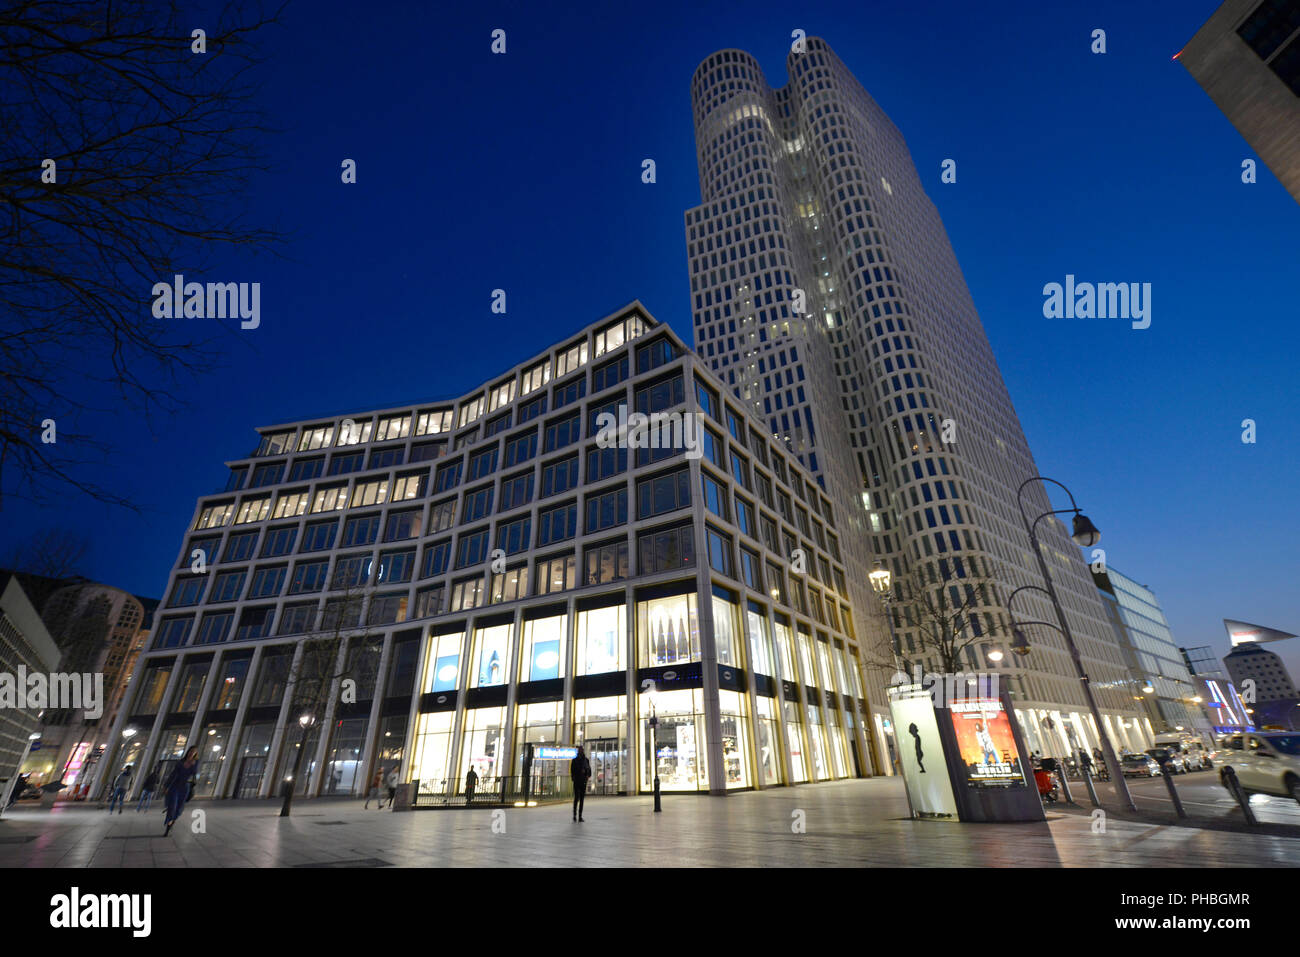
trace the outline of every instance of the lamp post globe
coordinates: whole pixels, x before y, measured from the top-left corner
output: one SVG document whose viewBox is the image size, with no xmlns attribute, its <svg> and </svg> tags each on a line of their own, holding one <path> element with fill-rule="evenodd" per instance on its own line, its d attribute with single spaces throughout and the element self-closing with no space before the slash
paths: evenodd
<svg viewBox="0 0 1300 957">
<path fill-rule="evenodd" d="M 1072 540 L 1078 545 L 1085 548 L 1095 545 L 1100 540 L 1100 533 L 1091 520 L 1081 513 L 1076 513 L 1073 518 Z"/>
</svg>

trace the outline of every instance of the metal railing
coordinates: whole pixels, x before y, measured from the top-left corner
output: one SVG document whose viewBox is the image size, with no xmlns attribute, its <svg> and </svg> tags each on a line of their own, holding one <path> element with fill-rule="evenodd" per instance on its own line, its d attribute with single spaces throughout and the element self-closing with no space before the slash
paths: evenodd
<svg viewBox="0 0 1300 957">
<path fill-rule="evenodd" d="M 414 784 L 416 790 L 412 807 L 495 807 L 569 802 L 573 797 L 572 780 L 566 775 L 549 775 L 533 774 L 529 780 L 520 775 L 481 777 L 477 780 L 472 795 L 467 793 L 465 779 L 418 780 Z"/>
</svg>

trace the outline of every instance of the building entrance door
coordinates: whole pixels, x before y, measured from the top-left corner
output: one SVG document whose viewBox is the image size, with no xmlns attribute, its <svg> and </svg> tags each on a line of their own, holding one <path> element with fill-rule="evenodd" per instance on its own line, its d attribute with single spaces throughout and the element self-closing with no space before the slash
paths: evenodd
<svg viewBox="0 0 1300 957">
<path fill-rule="evenodd" d="M 239 770 L 239 775 L 234 796 L 238 799 L 249 799 L 257 797 L 259 786 L 266 767 L 266 756 L 247 756 L 242 758 Z"/>
<path fill-rule="evenodd" d="M 622 775 L 622 769 L 626 759 L 625 749 L 617 739 L 608 738 L 588 739 L 584 744 L 592 769 L 592 776 L 590 784 L 590 793 L 608 795 L 627 791 Z"/>
</svg>

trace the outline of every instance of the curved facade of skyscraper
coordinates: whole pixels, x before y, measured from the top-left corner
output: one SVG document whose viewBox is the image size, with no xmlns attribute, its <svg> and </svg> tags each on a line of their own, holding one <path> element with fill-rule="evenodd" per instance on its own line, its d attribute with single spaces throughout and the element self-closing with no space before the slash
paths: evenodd
<svg viewBox="0 0 1300 957">
<path fill-rule="evenodd" d="M 987 653 L 1010 646 L 1006 595 L 1020 584 L 1042 585 L 1017 506 L 1017 488 L 1038 472 L 943 225 L 899 131 L 823 40 L 812 38 L 787 57 L 789 84 L 777 90 L 769 86 L 756 59 L 740 50 L 717 51 L 698 66 L 691 84 L 702 203 L 685 214 L 696 350 L 818 478 L 840 510 L 855 609 L 877 608 L 865 577 L 877 559 L 892 571 L 895 583 L 952 581 L 960 594 L 969 582 L 988 582 L 968 624 L 976 640 L 966 651 L 964 667 L 1006 674 L 1033 748 L 1054 751 L 1096 742 L 1065 642 L 1050 628 L 1031 629 L 1033 652 L 1025 661 L 990 661 Z M 1142 744 L 1130 679 L 1079 551 L 1058 522 L 1048 518 L 1038 525 L 1040 543 L 1099 702 L 1119 744 Z M 871 703 L 882 710 L 891 655 L 883 617 L 867 615 L 859 629 L 877 649 Z M 925 652 L 904 601 L 893 604 L 904 662 L 938 670 L 942 664 Z M 1035 593 L 1021 593 L 1020 618 L 1053 621 L 1051 605 Z M 1038 485 L 1024 495 L 1031 519 L 1052 508 Z M 890 746 L 888 723 L 878 711 L 879 740 Z"/>
</svg>

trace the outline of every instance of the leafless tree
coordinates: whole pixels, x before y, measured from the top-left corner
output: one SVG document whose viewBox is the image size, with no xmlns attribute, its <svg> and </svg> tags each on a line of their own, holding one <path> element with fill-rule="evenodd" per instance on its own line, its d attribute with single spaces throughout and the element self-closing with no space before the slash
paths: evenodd
<svg viewBox="0 0 1300 957">
<path fill-rule="evenodd" d="M 932 659 L 945 674 L 956 673 L 969 660 L 972 647 L 996 639 L 999 633 L 997 624 L 991 631 L 985 622 L 974 622 L 976 614 L 998 605 L 1002 586 L 995 577 L 974 575 L 965 563 L 931 560 L 914 566 L 891 587 L 894 596 L 887 606 L 887 613 L 894 616 L 894 629 L 901 639 L 904 634 L 911 635 L 913 651 L 905 646 L 896 650 L 889 646 L 889 625 L 887 620 L 876 633 L 881 636 L 879 646 L 865 652 L 868 662 L 876 667 L 907 668 L 926 659 Z"/>
<path fill-rule="evenodd" d="M 58 580 L 72 578 L 83 574 L 90 546 L 90 540 L 80 532 L 64 528 L 48 528 L 33 535 L 30 539 L 12 546 L 1 565 L 16 571 Z"/>
<path fill-rule="evenodd" d="M 115 450 L 115 434 L 183 405 L 181 389 L 213 362 L 216 324 L 155 318 L 151 303 L 153 286 L 178 274 L 201 272 L 213 250 L 227 245 L 271 249 L 279 238 L 273 230 L 245 224 L 236 209 L 259 163 L 258 138 L 266 129 L 254 105 L 256 44 L 280 13 L 256 2 L 229 5 L 217 21 L 202 17 L 177 0 L 9 0 L 0 10 L 0 274 L 0 496 L 45 503 L 73 489 L 114 504 L 135 506 L 91 476 L 90 467 Z M 196 30 L 205 30 L 205 52 L 197 52 Z"/>
<path fill-rule="evenodd" d="M 304 639 L 304 645 L 289 673 L 290 705 L 289 720 L 299 724 L 300 732 L 289 783 L 284 789 L 281 816 L 289 816 L 293 791 L 298 782 L 310 729 L 317 728 L 322 733 L 330 701 L 353 702 L 371 696 L 376 683 L 378 661 L 382 638 L 372 633 L 368 621 L 363 621 L 366 603 L 373 590 L 367 586 L 335 579 L 337 593 L 327 598 L 320 615 L 318 627 Z"/>
</svg>

